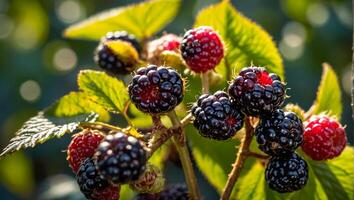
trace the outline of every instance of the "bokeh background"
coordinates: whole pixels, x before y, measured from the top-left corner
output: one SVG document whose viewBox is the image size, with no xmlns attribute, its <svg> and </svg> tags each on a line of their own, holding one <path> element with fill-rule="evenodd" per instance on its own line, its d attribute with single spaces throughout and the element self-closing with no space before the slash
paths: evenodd
<svg viewBox="0 0 354 200">
<path fill-rule="evenodd" d="M 92 58 L 92 52 L 97 44 L 93 42 L 68 40 L 62 37 L 62 32 L 64 28 L 93 14 L 106 9 L 132 3 L 137 1 L 97 0 L 0 0 L 0 145 L 1 149 L 24 121 L 68 92 L 76 89 L 76 75 L 80 69 L 95 68 Z M 289 92 L 292 101 L 300 104 L 303 108 L 308 109 L 314 100 L 321 73 L 321 63 L 328 62 L 333 66 L 340 79 L 344 109 L 342 123 L 347 125 L 346 129 L 350 143 L 353 144 L 353 124 L 351 120 L 350 97 L 350 76 L 352 28 L 351 0 L 239 0 L 232 3 L 245 15 L 263 26 L 273 37 L 283 56 L 288 86 L 292 88 Z M 67 136 L 60 140 L 52 140 L 36 148 L 15 154 L 0 161 L 0 200 L 35 199 L 82 199 L 75 182 L 74 177 L 66 163 L 64 151 L 71 137 Z M 192 26 L 194 17 L 198 10 L 217 1 L 213 0 L 185 0 L 176 19 L 165 29 L 169 32 L 180 34 Z M 171 172 L 167 178 L 169 182 L 179 182 L 183 181 L 180 169 L 175 164 L 169 163 L 168 168 Z M 216 194 L 199 173 L 200 181 L 204 183 L 202 187 L 206 199 L 217 199 Z"/>
</svg>

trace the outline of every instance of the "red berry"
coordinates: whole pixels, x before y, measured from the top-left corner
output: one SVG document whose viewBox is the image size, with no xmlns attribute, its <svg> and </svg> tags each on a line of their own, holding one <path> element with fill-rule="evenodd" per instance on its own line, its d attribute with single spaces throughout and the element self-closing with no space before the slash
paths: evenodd
<svg viewBox="0 0 354 200">
<path fill-rule="evenodd" d="M 148 45 L 150 45 L 155 47 L 155 49 L 157 49 L 161 51 L 167 50 L 172 51 L 178 51 L 181 42 L 181 38 L 174 34 L 166 34 L 161 37 L 160 38 L 153 41 Z"/>
<path fill-rule="evenodd" d="M 81 162 L 87 158 L 92 157 L 94 154 L 99 144 L 104 137 L 104 135 L 98 131 L 96 130 L 92 130 L 86 129 L 79 133 L 74 135 L 68 147 L 67 154 L 67 160 L 69 163 L 69 165 L 75 173 L 77 172 L 80 166 Z"/>
<path fill-rule="evenodd" d="M 94 200 L 115 200 L 120 199 L 120 195 L 119 193 L 120 191 L 119 186 L 110 185 L 110 186 L 102 190 L 96 190 L 91 194 L 91 198 Z"/>
<path fill-rule="evenodd" d="M 219 62 L 220 62 L 224 55 L 224 49 L 223 44 L 219 35 L 210 27 L 202 26 L 197 28 L 187 31 L 184 36 L 181 45 L 181 52 L 183 58 L 191 69 L 193 71 L 197 73 L 203 73 L 211 69 L 214 69 Z"/>
<path fill-rule="evenodd" d="M 307 121 L 305 123 L 304 142 L 302 146 L 303 151 L 314 160 L 325 160 L 334 158 L 340 155 L 344 149 L 346 145 L 347 140 L 345 131 L 343 126 L 336 120 L 327 116 L 323 115 L 313 116 Z"/>
</svg>

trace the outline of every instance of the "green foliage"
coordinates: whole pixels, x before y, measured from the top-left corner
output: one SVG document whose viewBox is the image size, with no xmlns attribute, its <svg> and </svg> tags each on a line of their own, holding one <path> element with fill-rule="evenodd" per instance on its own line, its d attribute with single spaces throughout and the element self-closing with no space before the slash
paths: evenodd
<svg viewBox="0 0 354 200">
<path fill-rule="evenodd" d="M 0 156 L 1 157 L 5 155 L 25 148 L 32 147 L 40 143 L 42 143 L 52 138 L 56 137 L 60 138 L 66 133 L 72 132 L 77 129 L 81 122 L 91 122 L 95 121 L 98 117 L 98 115 L 93 113 L 89 114 L 84 114 L 73 117 L 60 118 L 51 116 L 40 111 L 37 115 L 31 118 L 23 125 L 21 129 L 16 132 L 16 136 L 10 140 L 10 144 L 6 146 Z"/>
<path fill-rule="evenodd" d="M 179 0 L 150 0 L 152 1 L 147 1 L 137 4 L 125 7 L 121 7 L 100 13 L 74 25 L 66 29 L 63 35 L 68 38 L 98 40 L 108 32 L 113 31 L 125 30 L 141 39 L 147 38 L 156 33 L 169 23 L 176 15 L 181 1 Z"/>
<path fill-rule="evenodd" d="M 224 60 L 215 70 L 222 75 L 226 80 L 230 80 L 233 73 L 237 72 L 244 67 L 252 64 L 265 67 L 271 71 L 277 73 L 284 81 L 284 71 L 281 57 L 272 39 L 267 32 L 263 30 L 260 26 L 245 17 L 234 8 L 229 1 L 223 1 L 223 2 L 213 5 L 202 10 L 197 17 L 194 25 L 195 27 L 200 26 L 207 25 L 212 27 L 219 32 L 223 39 L 227 48 Z"/>
<path fill-rule="evenodd" d="M 90 70 L 82 70 L 78 76 L 78 83 L 80 90 L 81 90 L 90 97 L 91 100 L 102 106 L 106 109 L 112 112 L 123 112 L 129 100 L 128 92 L 123 82 L 122 81 L 110 76 L 103 72 L 96 71 Z"/>
<path fill-rule="evenodd" d="M 323 112 L 329 112 L 329 114 L 334 115 L 339 119 L 340 119 L 342 111 L 341 94 L 340 86 L 336 75 L 331 66 L 327 64 L 323 64 L 323 71 L 320 85 L 317 92 L 317 97 L 310 111 L 313 114 L 319 114 Z"/>
</svg>

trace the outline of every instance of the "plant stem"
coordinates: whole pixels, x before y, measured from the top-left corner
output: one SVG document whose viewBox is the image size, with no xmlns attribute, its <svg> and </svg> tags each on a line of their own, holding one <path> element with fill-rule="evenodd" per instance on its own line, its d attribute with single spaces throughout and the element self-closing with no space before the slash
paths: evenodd
<svg viewBox="0 0 354 200">
<path fill-rule="evenodd" d="M 186 141 L 187 140 L 180 141 L 178 137 L 179 136 L 173 135 L 172 140 L 176 148 L 179 155 L 180 161 L 181 161 L 185 177 L 189 192 L 189 196 L 191 200 L 200 200 L 201 198 L 198 186 L 197 181 L 192 164 L 187 146 Z M 168 115 L 172 122 L 173 126 L 175 126 L 179 127 L 182 135 L 184 136 L 184 132 L 181 126 L 182 125 L 178 119 L 177 115 L 176 115 L 175 111 L 171 111 L 173 112 L 168 113 Z"/>
<path fill-rule="evenodd" d="M 254 132 L 254 128 L 252 126 L 250 122 L 250 118 L 246 118 L 245 123 L 246 133 L 239 149 L 235 163 L 234 162 L 232 170 L 230 173 L 228 179 L 221 196 L 221 200 L 228 200 L 230 196 L 234 186 L 237 180 L 244 165 L 244 163 L 247 157 L 247 153 L 249 153 L 249 148 L 252 141 L 253 136 Z"/>
<path fill-rule="evenodd" d="M 261 159 L 268 159 L 271 158 L 267 155 L 260 154 L 255 152 L 250 151 L 246 153 L 247 156 Z"/>
<path fill-rule="evenodd" d="M 209 93 L 209 78 L 208 73 L 209 75 L 208 71 L 206 72 L 201 74 L 202 87 L 202 91 L 204 95 L 205 94 Z"/>
<path fill-rule="evenodd" d="M 127 112 L 128 114 L 129 104 L 130 106 L 130 101 L 128 101 L 125 105 L 124 109 L 122 113 L 122 114 L 129 126 L 132 126 L 132 124 L 131 120 L 128 115 Z"/>
</svg>

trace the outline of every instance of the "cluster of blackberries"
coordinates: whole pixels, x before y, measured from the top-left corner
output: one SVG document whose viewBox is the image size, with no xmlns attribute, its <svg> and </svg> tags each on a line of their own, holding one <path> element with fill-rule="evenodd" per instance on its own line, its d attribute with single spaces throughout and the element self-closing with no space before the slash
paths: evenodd
<svg viewBox="0 0 354 200">
<path fill-rule="evenodd" d="M 109 200 L 114 200 L 119 199 L 119 185 L 127 182 L 138 180 L 139 176 L 144 172 L 147 159 L 147 155 L 142 143 L 134 137 L 128 136 L 121 132 L 118 132 L 105 136 L 97 130 L 85 130 L 75 135 L 68 147 L 67 153 L 68 155 L 67 159 L 70 166 L 76 174 L 77 181 L 79 185 L 80 189 L 87 199 L 98 200 L 102 199 Z"/>
</svg>

